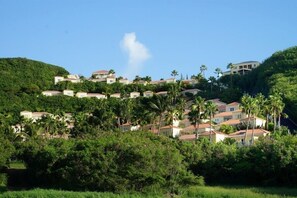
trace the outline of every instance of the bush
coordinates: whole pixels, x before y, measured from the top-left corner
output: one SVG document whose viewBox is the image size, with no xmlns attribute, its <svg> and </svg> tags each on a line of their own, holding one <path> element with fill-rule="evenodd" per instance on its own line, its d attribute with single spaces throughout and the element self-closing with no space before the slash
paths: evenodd
<svg viewBox="0 0 297 198">
<path fill-rule="evenodd" d="M 183 157 L 169 138 L 156 136 L 154 134 L 142 132 L 131 132 L 127 133 L 107 133 L 98 139 L 74 140 L 51 140 L 44 146 L 35 152 L 31 153 L 31 157 L 27 156 L 25 160 L 27 167 L 35 181 L 46 186 L 74 190 L 88 190 L 120 192 L 127 191 L 141 191 L 166 189 L 173 192 L 180 186 L 199 184 L 203 184 L 203 179 L 188 172 L 183 161 Z"/>
</svg>

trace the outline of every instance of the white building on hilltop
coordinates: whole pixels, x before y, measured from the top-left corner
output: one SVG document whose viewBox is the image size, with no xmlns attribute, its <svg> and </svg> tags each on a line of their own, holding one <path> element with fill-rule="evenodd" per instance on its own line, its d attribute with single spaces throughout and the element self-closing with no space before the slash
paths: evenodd
<svg viewBox="0 0 297 198">
<path fill-rule="evenodd" d="M 256 61 L 245 61 L 247 62 L 236 63 L 238 64 L 233 64 L 233 65 L 230 71 L 227 71 L 222 74 L 224 75 L 236 74 L 243 75 L 249 72 L 254 69 L 260 65 L 260 62 Z"/>
</svg>

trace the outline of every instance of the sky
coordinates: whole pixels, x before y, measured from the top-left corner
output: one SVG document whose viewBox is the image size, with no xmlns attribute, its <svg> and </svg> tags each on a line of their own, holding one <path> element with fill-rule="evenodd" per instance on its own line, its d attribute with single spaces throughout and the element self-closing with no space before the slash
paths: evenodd
<svg viewBox="0 0 297 198">
<path fill-rule="evenodd" d="M 221 68 L 224 72 L 228 63 L 236 63 L 253 60 L 261 62 L 277 51 L 286 49 L 297 44 L 297 0 L 291 0 L 135 0 L 0 0 L 0 25 L 0 57 L 23 57 L 61 66 L 73 74 L 79 74 L 89 78 L 94 71 L 114 69 L 118 76 L 123 76 L 133 80 L 135 75 L 144 76 L 150 76 L 155 80 L 162 78 L 170 78 L 171 70 L 176 70 L 185 77 L 198 74 L 202 64 L 207 66 L 206 77 L 215 76 L 214 68 Z"/>
</svg>

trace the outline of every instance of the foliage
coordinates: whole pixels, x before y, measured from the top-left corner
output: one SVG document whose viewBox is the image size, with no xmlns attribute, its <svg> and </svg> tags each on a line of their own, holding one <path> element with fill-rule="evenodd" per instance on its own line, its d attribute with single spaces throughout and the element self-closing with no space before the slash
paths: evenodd
<svg viewBox="0 0 297 198">
<path fill-rule="evenodd" d="M 38 92 L 43 89 L 47 89 L 51 87 L 54 83 L 54 76 L 59 75 L 64 75 L 69 73 L 66 70 L 60 67 L 47 64 L 40 62 L 27 59 L 23 58 L 2 58 L 0 61 L 0 73 L 1 77 L 0 82 L 0 90 L 5 91 L 9 93 L 16 93 L 21 92 L 30 93 L 34 93 Z"/>
<path fill-rule="evenodd" d="M 297 47 L 292 47 L 285 50 L 276 52 L 272 56 L 268 58 L 257 68 L 252 71 L 248 74 L 243 77 L 238 84 L 244 91 L 254 94 L 260 92 L 267 96 L 270 93 L 274 90 L 277 90 L 283 94 L 286 105 L 285 111 L 289 116 L 292 119 L 296 122 L 297 118 L 297 92 L 295 91 L 297 88 Z"/>
<path fill-rule="evenodd" d="M 203 183 L 202 179 L 194 176 L 186 170 L 186 166 L 182 163 L 183 157 L 175 147 L 171 140 L 165 137 L 158 137 L 150 133 L 131 132 L 127 133 L 109 133 L 103 134 L 99 139 L 71 140 L 52 140 L 42 145 L 44 146 L 28 144 L 24 150 L 24 160 L 31 175 L 36 184 L 59 188 L 77 190 L 90 190 L 120 192 L 131 190 L 140 191 L 145 191 L 149 189 L 166 189 L 170 191 L 174 191 L 179 186 L 192 184 Z"/>
</svg>

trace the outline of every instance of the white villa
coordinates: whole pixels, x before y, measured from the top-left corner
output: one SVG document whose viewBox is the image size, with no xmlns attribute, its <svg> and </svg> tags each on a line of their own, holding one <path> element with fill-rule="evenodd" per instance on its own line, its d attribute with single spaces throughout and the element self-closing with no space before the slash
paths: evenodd
<svg viewBox="0 0 297 198">
<path fill-rule="evenodd" d="M 76 97 L 81 98 L 87 97 L 88 93 L 87 95 L 87 92 L 77 92 L 76 95 Z"/>
<path fill-rule="evenodd" d="M 105 99 L 107 98 L 106 95 L 105 95 L 98 93 L 87 93 L 87 97 L 90 98 Z"/>
<path fill-rule="evenodd" d="M 47 96 L 53 96 L 60 95 L 64 94 L 60 91 L 48 90 L 47 91 L 43 91 L 42 94 L 42 95 Z"/>
<path fill-rule="evenodd" d="M 151 91 L 147 91 L 143 92 L 143 97 L 152 97 L 154 93 Z"/>
<path fill-rule="evenodd" d="M 79 75 L 73 74 L 69 75 L 68 74 L 66 78 L 65 78 L 61 76 L 55 76 L 54 79 L 54 83 L 57 84 L 58 82 L 67 81 L 74 83 L 80 83 L 81 81 Z"/>
<path fill-rule="evenodd" d="M 245 61 L 247 62 L 236 63 L 238 64 L 233 64 L 233 68 L 229 71 L 223 73 L 223 75 L 237 74 L 242 75 L 243 75 L 254 69 L 260 65 L 260 62 L 256 61 Z"/>
<path fill-rule="evenodd" d="M 37 120 L 42 118 L 43 116 L 48 115 L 50 114 L 46 112 L 33 112 L 27 111 L 23 111 L 19 113 L 21 114 L 20 115 L 24 117 L 26 119 L 30 119 L 34 122 Z"/>
<path fill-rule="evenodd" d="M 98 70 L 100 71 L 96 71 L 92 73 L 92 78 L 97 79 L 106 79 L 106 78 L 114 76 L 114 75 L 109 72 L 110 71 L 104 70 Z"/>
<path fill-rule="evenodd" d="M 110 97 L 117 98 L 121 98 L 121 94 L 119 93 L 113 93 L 115 94 L 111 94 Z"/>
<path fill-rule="evenodd" d="M 130 94 L 130 98 L 135 98 L 140 97 L 140 92 L 131 92 Z"/>
<path fill-rule="evenodd" d="M 74 95 L 74 91 L 72 90 L 63 90 L 63 95 L 69 96 L 73 97 Z"/>
</svg>

